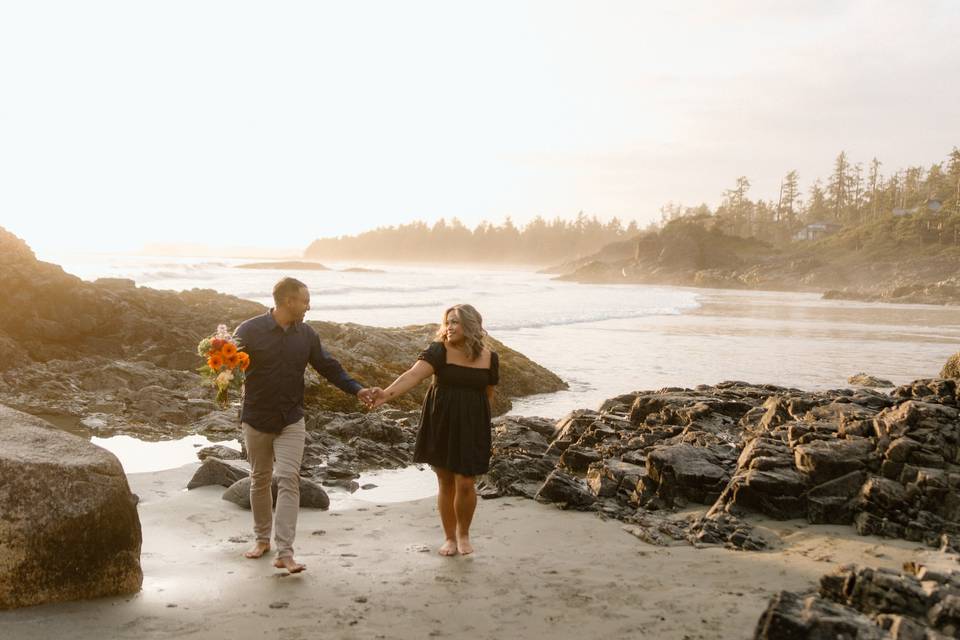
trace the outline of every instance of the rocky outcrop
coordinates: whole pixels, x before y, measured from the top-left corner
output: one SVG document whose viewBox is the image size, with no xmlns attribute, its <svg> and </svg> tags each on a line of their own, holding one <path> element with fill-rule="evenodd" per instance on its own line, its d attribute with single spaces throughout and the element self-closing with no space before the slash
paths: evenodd
<svg viewBox="0 0 960 640">
<path fill-rule="evenodd" d="M 220 411 L 213 401 L 213 392 L 195 371 L 202 363 L 195 350 L 198 341 L 222 323 L 231 326 L 267 310 L 262 305 L 207 290 L 171 292 L 138 287 L 131 281 L 108 278 L 89 283 L 64 272 L 60 267 L 37 260 L 25 243 L 0 227 L 0 297 L 6 301 L 0 310 L 0 403 L 46 418 L 75 431 L 100 436 L 127 434 L 143 439 L 162 439 L 199 433 L 215 439 L 238 437 L 236 410 Z M 385 386 L 415 362 L 418 353 L 429 343 L 437 325 L 395 329 L 313 322 L 325 345 L 353 376 L 368 386 Z M 493 407 L 495 415 L 510 409 L 512 398 L 564 389 L 567 385 L 552 373 L 497 341 L 490 341 L 501 357 L 502 379 Z M 308 367 L 306 400 L 308 413 L 329 410 L 355 412 L 362 408 L 358 401 L 327 384 Z M 426 383 L 393 404 L 400 409 L 418 408 L 426 389 Z"/>
<path fill-rule="evenodd" d="M 894 303 L 955 305 L 960 304 L 960 277 L 953 276 L 935 282 L 917 281 L 916 277 L 911 278 L 900 275 L 899 282 L 885 283 L 878 286 L 860 286 L 829 290 L 824 293 L 824 299 L 856 300 L 871 302 L 885 302 Z"/>
<path fill-rule="evenodd" d="M 681 537 L 695 543 L 724 544 L 747 549 L 764 548 L 764 540 L 754 535 L 743 517 L 758 513 L 778 519 L 805 518 L 811 523 L 850 524 L 862 535 L 881 535 L 938 545 L 944 536 L 960 536 L 960 411 L 955 380 L 929 379 L 902 386 L 885 395 L 867 388 L 817 392 L 736 382 L 686 389 L 673 388 L 624 395 L 606 401 L 598 411 L 576 411 L 555 424 L 552 434 L 541 421 L 509 417 L 495 423 L 492 468 L 480 484 L 482 496 L 518 495 L 556 503 L 566 508 L 589 509 L 631 524 L 634 534 L 669 541 Z M 671 518 L 673 510 L 693 504 L 705 505 L 706 515 L 683 523 Z"/>
<path fill-rule="evenodd" d="M 893 382 L 861 372 L 847 378 L 847 382 L 851 385 L 875 388 L 887 388 L 895 386 Z"/>
<path fill-rule="evenodd" d="M 906 242 L 890 224 L 892 220 L 874 220 L 816 243 L 807 242 L 795 243 L 779 248 L 755 239 L 728 235 L 713 227 L 710 219 L 682 218 L 669 222 L 661 228 L 643 233 L 628 241 L 618 241 L 580 259 L 546 269 L 563 280 L 594 283 L 644 283 L 719 288 L 825 292 L 824 298 L 888 302 L 960 305 L 960 254 L 954 246 L 924 243 L 918 236 Z M 866 251 L 864 245 L 880 243 Z"/>
<path fill-rule="evenodd" d="M 412 459 L 419 413 L 383 409 L 377 412 L 345 414 L 334 412 L 318 412 L 306 421 L 307 434 L 300 472 L 302 480 L 317 485 L 340 486 L 354 492 L 359 486 L 353 481 L 363 472 L 376 469 L 401 468 L 413 463 Z M 202 463 L 188 483 L 187 489 L 215 485 L 233 489 L 230 495 L 241 505 L 244 498 L 236 498 L 241 491 L 236 484 L 249 476 L 249 465 L 243 458 L 245 454 L 219 445 L 198 451 Z M 302 506 L 316 506 L 318 500 L 308 497 L 318 493 L 302 483 L 302 495 L 312 502 Z"/>
<path fill-rule="evenodd" d="M 944 365 L 940 373 L 940 377 L 943 378 L 960 379 L 960 351 L 950 357 Z"/>
<path fill-rule="evenodd" d="M 960 637 L 960 571 L 941 573 L 920 565 L 908 565 L 902 573 L 884 569 L 859 568 L 851 564 L 821 578 L 819 589 L 813 593 L 782 592 L 772 597 L 767 609 L 758 622 L 754 636 L 755 640 L 780 640 L 786 638 L 801 640 L 814 640 L 822 638 L 856 638 L 860 640 L 936 640 Z"/>
<path fill-rule="evenodd" d="M 351 374 L 368 385 L 385 387 L 415 363 L 418 355 L 433 339 L 438 327 L 434 324 L 396 328 L 376 328 L 348 323 L 310 322 L 320 335 L 327 350 L 342 363 Z M 567 384 L 556 375 L 495 339 L 488 336 L 489 347 L 498 352 L 501 376 L 492 407 L 494 415 L 502 415 L 512 407 L 511 398 L 558 391 L 567 388 Z M 317 376 L 311 369 L 308 375 L 307 400 L 320 408 L 337 411 L 356 411 L 358 407 L 354 399 L 347 397 Z M 404 410 L 420 407 L 430 381 L 426 381 L 418 387 L 391 403 L 393 407 Z"/>
<path fill-rule="evenodd" d="M 58 430 L 40 420 L 0 405 L 0 534 L 0 610 L 46 603 L 139 592 L 143 576 L 140 565 L 141 531 L 135 496 L 131 494 L 121 465 L 112 454 L 80 438 Z"/>
<path fill-rule="evenodd" d="M 312 508 L 324 510 L 329 508 L 330 501 L 328 495 L 319 484 L 309 479 L 301 477 L 299 484 L 299 506 L 303 508 Z M 222 494 L 222 499 L 235 504 L 245 509 L 251 509 L 250 494 L 250 478 L 246 477 L 236 481 Z M 275 505 L 278 492 L 278 481 L 275 475 L 272 480 L 271 487 L 273 501 Z"/>
</svg>

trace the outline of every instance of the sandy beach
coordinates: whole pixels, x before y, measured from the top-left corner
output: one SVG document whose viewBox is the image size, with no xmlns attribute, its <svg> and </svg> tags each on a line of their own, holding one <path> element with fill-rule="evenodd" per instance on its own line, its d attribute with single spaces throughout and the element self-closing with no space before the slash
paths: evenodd
<svg viewBox="0 0 960 640">
<path fill-rule="evenodd" d="M 220 487 L 205 487 L 188 492 L 182 489 L 198 465 L 192 464 L 171 471 L 129 475 L 132 490 L 141 497 L 143 591 L 135 596 L 42 606 L 0 613 L 3 639 L 92 638 L 376 638 L 468 637 L 491 638 L 750 638 L 770 595 L 780 590 L 801 590 L 813 587 L 821 575 L 847 562 L 897 568 L 910 559 L 945 568 L 957 566 L 953 557 L 904 541 L 857 536 L 849 526 L 811 526 L 801 521 L 755 521 L 783 540 L 781 548 L 771 552 L 740 552 L 719 548 L 697 549 L 683 544 L 668 548 L 651 546 L 624 532 L 623 524 L 514 497 L 480 502 L 474 528 L 475 556 L 445 559 L 435 553 L 440 533 L 433 499 L 354 507 L 330 511 L 302 510 L 298 532 L 297 557 L 309 567 L 303 575 L 287 576 L 273 569 L 269 560 L 247 561 L 240 554 L 250 541 L 251 514 L 221 499 Z"/>
</svg>

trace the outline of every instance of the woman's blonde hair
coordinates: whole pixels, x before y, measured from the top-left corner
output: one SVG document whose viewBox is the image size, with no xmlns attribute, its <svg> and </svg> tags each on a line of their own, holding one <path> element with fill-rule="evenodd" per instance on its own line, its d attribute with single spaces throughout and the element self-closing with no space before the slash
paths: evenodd
<svg viewBox="0 0 960 640">
<path fill-rule="evenodd" d="M 442 321 L 436 335 L 436 341 L 445 341 L 448 317 L 451 311 L 456 311 L 463 331 L 465 344 L 468 356 L 471 361 L 476 360 L 481 354 L 485 346 L 486 331 L 482 327 L 482 315 L 470 304 L 458 304 L 450 307 L 443 313 Z"/>
</svg>

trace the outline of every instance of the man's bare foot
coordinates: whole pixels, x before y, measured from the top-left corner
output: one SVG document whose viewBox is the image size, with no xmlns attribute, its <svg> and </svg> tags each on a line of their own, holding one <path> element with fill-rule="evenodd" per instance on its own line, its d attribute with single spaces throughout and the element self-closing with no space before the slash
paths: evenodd
<svg viewBox="0 0 960 640">
<path fill-rule="evenodd" d="M 453 540 L 446 540 L 439 550 L 439 554 L 443 556 L 452 556 L 458 554 L 458 548 L 457 543 Z"/>
<path fill-rule="evenodd" d="M 270 550 L 270 546 L 269 542 L 257 541 L 254 547 L 244 553 L 244 557 L 251 559 L 259 559 Z"/>
<path fill-rule="evenodd" d="M 302 572 L 306 569 L 305 565 L 298 563 L 290 556 L 286 556 L 282 557 L 279 557 L 274 561 L 273 566 L 280 569 L 286 569 L 291 574 Z"/>
<path fill-rule="evenodd" d="M 467 555 L 473 553 L 474 549 L 468 537 L 464 537 L 462 538 L 458 538 L 457 542 L 457 546 L 459 553 L 463 555 Z"/>
</svg>

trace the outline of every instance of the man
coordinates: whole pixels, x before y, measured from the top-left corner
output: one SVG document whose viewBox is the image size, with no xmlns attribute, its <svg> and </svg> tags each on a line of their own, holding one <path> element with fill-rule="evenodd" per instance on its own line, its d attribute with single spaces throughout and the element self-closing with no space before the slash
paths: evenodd
<svg viewBox="0 0 960 640">
<path fill-rule="evenodd" d="M 305 442 L 305 426 L 303 406 L 305 369 L 308 362 L 321 375 L 344 392 L 355 395 L 367 405 L 373 402 L 375 390 L 366 389 L 348 375 L 339 362 L 325 351 L 315 330 L 302 321 L 310 306 L 310 294 L 304 283 L 289 277 L 279 281 L 273 288 L 274 307 L 264 314 L 245 321 L 235 330 L 241 346 L 250 355 L 250 364 L 246 372 L 241 419 L 251 471 L 250 497 L 257 543 L 243 555 L 248 558 L 260 558 L 270 550 L 271 528 L 275 528 L 277 555 L 274 566 L 295 574 L 306 568 L 294 560 L 293 549 L 299 506 L 299 474 Z M 274 469 L 279 480 L 275 522 L 272 507 L 271 483 Z"/>
</svg>

